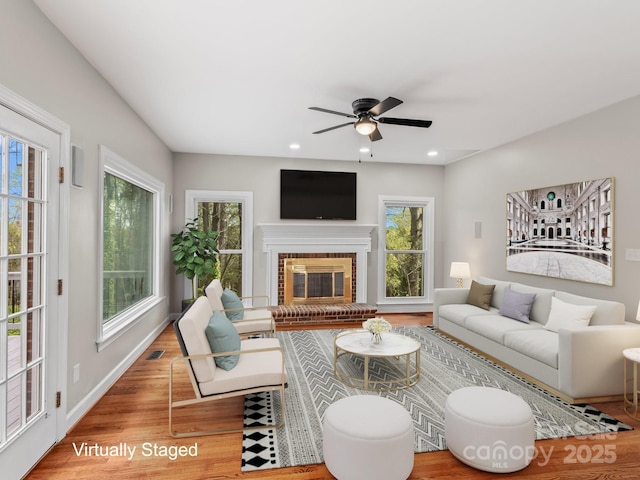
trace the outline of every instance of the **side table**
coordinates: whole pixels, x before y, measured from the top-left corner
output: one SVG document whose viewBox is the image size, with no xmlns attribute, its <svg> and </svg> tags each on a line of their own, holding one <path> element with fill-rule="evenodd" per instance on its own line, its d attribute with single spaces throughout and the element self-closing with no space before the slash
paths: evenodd
<svg viewBox="0 0 640 480">
<path fill-rule="evenodd" d="M 629 416 L 640 421 L 639 411 L 638 413 L 639 405 L 638 401 L 639 397 L 638 370 L 640 363 L 640 348 L 632 348 L 623 350 L 624 362 L 624 410 Z"/>
</svg>

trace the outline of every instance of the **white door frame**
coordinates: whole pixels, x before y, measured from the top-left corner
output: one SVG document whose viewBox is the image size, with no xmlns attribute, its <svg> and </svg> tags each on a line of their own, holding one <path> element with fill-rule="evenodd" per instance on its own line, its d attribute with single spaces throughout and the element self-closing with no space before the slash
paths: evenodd
<svg viewBox="0 0 640 480">
<path fill-rule="evenodd" d="M 63 280 L 65 286 L 62 293 L 58 298 L 57 319 L 58 330 L 56 333 L 54 342 L 59 353 L 57 357 L 57 364 L 52 367 L 56 369 L 57 382 L 56 391 L 61 392 L 60 405 L 57 410 L 56 421 L 56 443 L 66 436 L 67 428 L 67 409 L 66 405 L 67 365 L 68 297 L 69 257 L 69 220 L 70 190 L 69 186 L 71 145 L 70 138 L 70 126 L 56 117 L 43 110 L 0 84 L 0 104 L 10 109 L 28 119 L 43 126 L 57 134 L 60 139 L 60 165 L 66 173 L 67 179 L 60 185 L 58 202 L 59 216 L 58 239 L 58 252 L 51 252 L 51 256 L 57 254 L 58 277 Z"/>
</svg>

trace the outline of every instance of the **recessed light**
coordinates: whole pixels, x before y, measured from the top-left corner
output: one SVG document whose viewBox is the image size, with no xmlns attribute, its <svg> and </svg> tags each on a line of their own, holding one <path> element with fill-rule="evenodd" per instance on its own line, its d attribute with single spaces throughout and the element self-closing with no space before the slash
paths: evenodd
<svg viewBox="0 0 640 480">
<path fill-rule="evenodd" d="M 438 155 L 438 152 L 432 150 L 427 153 L 428 156 L 433 157 Z"/>
<path fill-rule="evenodd" d="M 362 153 L 366 153 L 370 151 L 371 150 L 367 147 L 363 147 L 358 150 Z"/>
<path fill-rule="evenodd" d="M 293 143 L 289 145 L 289 148 L 295 150 L 299 149 L 300 147 L 300 145 L 296 143 Z"/>
</svg>

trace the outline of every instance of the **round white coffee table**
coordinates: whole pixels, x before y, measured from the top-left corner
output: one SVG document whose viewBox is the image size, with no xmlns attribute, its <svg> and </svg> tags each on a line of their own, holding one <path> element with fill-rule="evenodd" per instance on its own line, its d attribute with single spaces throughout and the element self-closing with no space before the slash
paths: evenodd
<svg viewBox="0 0 640 480">
<path fill-rule="evenodd" d="M 420 343 L 412 338 L 393 332 L 386 332 L 382 334 L 382 341 L 377 344 L 373 343 L 371 333 L 365 330 L 350 330 L 337 334 L 334 341 L 334 375 L 344 384 L 358 389 L 383 391 L 404 389 L 413 386 L 418 382 L 420 375 Z M 371 379 L 369 370 L 370 358 L 399 358 L 404 357 L 405 361 L 402 375 L 381 379 Z M 339 358 L 345 355 L 353 355 L 363 358 L 364 369 L 361 377 L 349 374 L 346 368 L 354 365 L 339 366 Z M 415 356 L 412 369 L 411 355 Z"/>
</svg>

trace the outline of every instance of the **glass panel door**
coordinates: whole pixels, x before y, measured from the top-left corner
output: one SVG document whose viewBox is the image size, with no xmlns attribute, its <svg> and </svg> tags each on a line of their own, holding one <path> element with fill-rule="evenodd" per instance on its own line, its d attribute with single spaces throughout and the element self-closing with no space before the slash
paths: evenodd
<svg viewBox="0 0 640 480">
<path fill-rule="evenodd" d="M 56 379 L 58 353 L 52 341 L 56 332 L 57 293 L 55 287 L 57 276 L 57 257 L 50 257 L 49 252 L 57 252 L 58 242 L 56 232 L 58 225 L 57 195 L 59 191 L 56 172 L 60 153 L 60 137 L 53 132 L 5 108 L 0 106 L 0 451 L 3 478 L 20 478 L 56 442 Z"/>
</svg>

